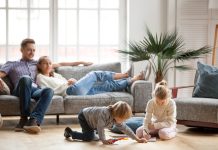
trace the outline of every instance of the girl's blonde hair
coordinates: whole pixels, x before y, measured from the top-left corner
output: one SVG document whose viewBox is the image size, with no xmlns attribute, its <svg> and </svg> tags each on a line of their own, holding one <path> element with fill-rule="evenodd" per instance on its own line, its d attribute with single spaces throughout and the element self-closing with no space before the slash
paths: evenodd
<svg viewBox="0 0 218 150">
<path fill-rule="evenodd" d="M 40 68 L 40 64 L 45 60 L 49 60 L 51 59 L 47 56 L 41 56 L 38 60 L 37 65 L 37 69 L 38 73 L 39 73 L 43 74 L 42 70 Z M 54 75 L 54 71 L 53 70 L 49 73 L 50 74 L 48 75 L 53 77 Z"/>
<path fill-rule="evenodd" d="M 167 82 L 164 80 L 160 81 L 162 82 L 157 83 L 155 89 L 153 93 L 153 96 L 158 98 L 161 99 L 166 99 L 171 97 L 170 91 L 169 90 L 167 86 Z"/>
<path fill-rule="evenodd" d="M 132 115 L 132 110 L 130 106 L 126 102 L 120 101 L 112 105 L 109 105 L 108 108 L 109 108 L 111 112 L 113 117 L 118 117 L 123 119 L 127 119 L 131 117 Z"/>
</svg>

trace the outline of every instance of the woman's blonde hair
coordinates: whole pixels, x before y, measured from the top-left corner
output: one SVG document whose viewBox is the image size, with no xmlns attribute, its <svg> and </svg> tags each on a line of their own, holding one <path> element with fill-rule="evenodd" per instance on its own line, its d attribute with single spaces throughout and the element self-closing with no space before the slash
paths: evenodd
<svg viewBox="0 0 218 150">
<path fill-rule="evenodd" d="M 45 60 L 49 60 L 51 59 L 47 56 L 41 56 L 38 60 L 37 65 L 37 69 L 38 73 L 39 73 L 43 74 L 42 70 L 40 68 L 40 64 Z M 54 75 L 54 71 L 53 70 L 49 73 L 50 74 L 48 75 L 53 77 Z"/>
<path fill-rule="evenodd" d="M 170 98 L 171 95 L 169 90 L 167 86 L 167 82 L 164 80 L 160 81 L 162 82 L 157 83 L 155 89 L 153 93 L 153 97 L 154 96 L 160 99 L 165 99 Z"/>
<path fill-rule="evenodd" d="M 118 117 L 123 119 L 127 119 L 131 117 L 132 115 L 132 110 L 128 103 L 121 101 L 119 101 L 114 104 L 109 106 L 108 106 L 111 112 L 113 117 Z"/>
</svg>

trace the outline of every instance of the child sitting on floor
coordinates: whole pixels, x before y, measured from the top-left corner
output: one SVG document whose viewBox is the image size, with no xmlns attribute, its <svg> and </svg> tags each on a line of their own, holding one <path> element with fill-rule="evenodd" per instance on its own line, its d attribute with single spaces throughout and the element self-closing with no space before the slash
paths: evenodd
<svg viewBox="0 0 218 150">
<path fill-rule="evenodd" d="M 104 144 L 113 144 L 114 140 L 115 139 L 106 139 L 105 137 L 104 128 L 112 128 L 114 124 L 119 130 L 120 130 L 126 134 L 133 139 L 140 143 L 148 142 L 143 138 L 138 138 L 130 128 L 125 125 L 124 121 L 129 118 L 131 117 L 132 113 L 131 107 L 125 102 L 120 101 L 116 103 L 107 107 L 90 107 L 82 109 L 79 114 L 78 117 L 80 125 L 82 128 L 82 133 L 76 131 L 72 131 L 68 126 L 65 130 L 64 135 L 67 138 L 71 137 L 73 139 L 77 139 L 85 141 L 90 141 L 96 139 L 95 132 L 93 131 L 97 129 L 97 130 L 99 137 L 99 138 L 103 143 Z"/>
<path fill-rule="evenodd" d="M 168 89 L 166 81 L 162 80 L 164 81 L 159 82 L 156 86 L 153 94 L 154 98 L 148 101 L 146 109 L 146 113 L 144 121 L 144 125 L 140 127 L 136 130 L 136 135 L 140 138 L 146 138 L 147 140 L 152 136 L 159 135 L 160 139 L 165 140 L 171 139 L 175 137 L 176 135 L 176 124 L 177 120 L 176 119 L 176 105 L 174 101 L 170 98 L 171 96 L 169 89 Z"/>
</svg>

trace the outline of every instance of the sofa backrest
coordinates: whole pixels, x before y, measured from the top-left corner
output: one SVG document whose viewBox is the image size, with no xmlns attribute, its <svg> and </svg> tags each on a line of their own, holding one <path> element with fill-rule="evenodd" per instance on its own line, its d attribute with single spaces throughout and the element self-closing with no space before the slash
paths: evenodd
<svg viewBox="0 0 218 150">
<path fill-rule="evenodd" d="M 58 67 L 55 71 L 60 74 L 67 79 L 74 78 L 78 80 L 79 79 L 84 76 L 91 71 L 95 71 L 99 70 L 106 71 L 121 72 L 121 66 L 120 62 L 115 62 L 113 63 L 99 64 L 88 66 L 66 66 Z M 8 76 L 7 76 L 3 78 L 3 79 L 10 89 L 12 92 L 13 90 L 13 86 Z M 0 69 L 2 65 L 3 64 L 0 64 Z"/>
<path fill-rule="evenodd" d="M 96 64 L 89 66 L 63 66 L 56 68 L 55 72 L 59 73 L 60 74 L 67 79 L 73 78 L 77 79 L 77 80 L 81 78 L 91 71 L 100 71 L 98 70 L 106 71 L 121 72 L 121 66 L 120 62 L 115 62 L 113 63 L 100 64 Z"/>
</svg>

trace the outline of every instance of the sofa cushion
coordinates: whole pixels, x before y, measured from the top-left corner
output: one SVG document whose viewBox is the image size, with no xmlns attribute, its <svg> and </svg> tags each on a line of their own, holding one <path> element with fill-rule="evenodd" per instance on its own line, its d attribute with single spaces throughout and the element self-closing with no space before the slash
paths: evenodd
<svg viewBox="0 0 218 150">
<path fill-rule="evenodd" d="M 106 71 L 121 72 L 121 64 L 118 62 L 114 63 L 110 63 L 97 65 L 85 66 L 66 66 L 58 67 L 55 71 L 60 74 L 67 79 L 73 78 L 77 79 L 77 80 L 81 78 L 91 71 L 95 71 L 99 70 Z"/>
<path fill-rule="evenodd" d="M 0 98 L 0 111 L 2 115 L 20 115 L 19 100 L 19 98 L 15 96 L 9 95 L 1 95 Z M 53 96 L 52 102 L 51 103 L 46 114 L 57 114 L 64 113 L 63 98 L 64 97 L 58 96 Z M 32 99 L 31 102 L 31 109 L 32 111 L 36 103 L 35 100 Z"/>
<path fill-rule="evenodd" d="M 115 103 L 118 101 L 124 101 L 128 103 L 132 108 L 133 104 L 133 98 L 131 94 L 124 92 L 108 92 L 106 93 L 97 94 L 93 95 L 79 96 L 72 95 L 70 96 L 66 96 L 64 102 L 64 109 L 66 114 L 76 114 L 83 108 L 97 106 L 107 106 Z"/>
<path fill-rule="evenodd" d="M 198 76 L 197 80 L 196 85 L 193 92 L 193 97 L 197 97 L 214 98 L 218 98 L 218 68 L 204 64 L 198 62 Z"/>
<path fill-rule="evenodd" d="M 15 96 L 7 95 L 1 95 L 0 98 L 0 111 L 2 115 L 20 115 L 19 102 L 19 98 Z"/>
<path fill-rule="evenodd" d="M 181 120 L 198 121 L 203 122 L 218 123 L 218 101 L 217 99 L 207 98 L 177 98 L 173 100 L 175 100 L 177 107 L 177 120 Z"/>
<path fill-rule="evenodd" d="M 56 114 L 60 114 L 64 113 L 64 101 L 62 96 L 54 95 L 52 99 L 51 104 L 49 106 L 47 112 L 46 110 L 46 114 L 51 114 L 49 115 Z M 34 101 L 30 104 L 32 104 L 31 107 L 32 110 L 35 105 L 37 103 Z"/>
</svg>

